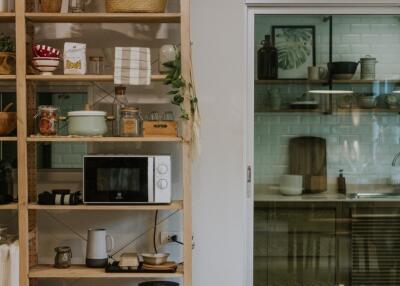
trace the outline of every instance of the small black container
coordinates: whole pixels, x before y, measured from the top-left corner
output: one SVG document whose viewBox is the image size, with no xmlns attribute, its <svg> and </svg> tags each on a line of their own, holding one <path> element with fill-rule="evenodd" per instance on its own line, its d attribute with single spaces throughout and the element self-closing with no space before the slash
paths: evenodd
<svg viewBox="0 0 400 286">
<path fill-rule="evenodd" d="M 260 80 L 277 79 L 278 75 L 278 56 L 277 49 L 272 45 L 270 35 L 265 35 L 265 40 L 261 42 L 263 46 L 258 50 L 257 57 L 257 63 L 258 79 Z"/>
<path fill-rule="evenodd" d="M 147 282 L 144 282 L 139 284 L 139 286 L 179 286 L 179 284 L 175 282 L 165 281 L 151 281 Z"/>
<path fill-rule="evenodd" d="M 342 61 L 344 62 L 336 62 L 328 63 L 328 69 L 333 79 L 343 79 L 341 80 L 351 79 L 354 75 L 357 69 L 357 67 L 359 63 L 357 62 L 348 62 Z"/>
</svg>

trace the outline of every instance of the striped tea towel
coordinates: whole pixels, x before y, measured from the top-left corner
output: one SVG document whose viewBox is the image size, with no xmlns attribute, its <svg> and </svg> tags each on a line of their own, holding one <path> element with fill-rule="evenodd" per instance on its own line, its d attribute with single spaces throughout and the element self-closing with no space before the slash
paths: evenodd
<svg viewBox="0 0 400 286">
<path fill-rule="evenodd" d="M 114 84 L 119 85 L 150 85 L 151 81 L 151 65 L 150 48 L 124 47 L 115 47 L 115 61 L 114 80 Z"/>
</svg>

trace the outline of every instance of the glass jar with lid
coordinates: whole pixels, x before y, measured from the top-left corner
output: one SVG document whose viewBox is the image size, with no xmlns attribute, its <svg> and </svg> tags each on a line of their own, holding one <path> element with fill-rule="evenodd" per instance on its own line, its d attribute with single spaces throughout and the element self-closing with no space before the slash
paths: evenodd
<svg viewBox="0 0 400 286">
<path fill-rule="evenodd" d="M 125 137 L 138 137 L 142 135 L 142 124 L 143 120 L 139 109 L 135 107 L 130 107 L 128 106 L 121 109 L 120 120 L 120 125 L 119 123 L 120 130 L 119 131 L 120 136 Z"/>
<path fill-rule="evenodd" d="M 100 56 L 90 56 L 89 59 L 89 73 L 95 75 L 100 75 L 104 74 L 104 57 Z"/>
<path fill-rule="evenodd" d="M 59 108 L 55 106 L 51 106 L 43 105 L 38 107 L 38 112 L 36 116 L 38 117 L 39 122 L 39 126 L 38 126 L 40 134 L 46 136 L 56 135 L 58 130 L 58 112 Z"/>
</svg>

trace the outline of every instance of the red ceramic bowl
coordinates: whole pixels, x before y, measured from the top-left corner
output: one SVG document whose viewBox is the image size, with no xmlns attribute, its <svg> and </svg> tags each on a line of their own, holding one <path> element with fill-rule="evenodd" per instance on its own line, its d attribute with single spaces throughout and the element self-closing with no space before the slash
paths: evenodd
<svg viewBox="0 0 400 286">
<path fill-rule="evenodd" d="M 47 57 L 58 58 L 60 55 L 60 51 L 56 49 L 46 45 L 41 45 L 37 44 L 32 46 L 32 51 L 34 56 L 37 57 Z"/>
</svg>

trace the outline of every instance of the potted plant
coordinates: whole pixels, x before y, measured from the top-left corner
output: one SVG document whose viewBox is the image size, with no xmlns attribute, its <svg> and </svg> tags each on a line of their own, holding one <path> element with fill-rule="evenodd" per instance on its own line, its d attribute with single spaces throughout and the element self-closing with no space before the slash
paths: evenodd
<svg viewBox="0 0 400 286">
<path fill-rule="evenodd" d="M 15 59 L 15 49 L 13 41 L 12 41 L 10 36 L 9 36 L 2 33 L 0 35 L 0 74 L 3 75 L 8 75 L 13 73 L 14 71 Z"/>
</svg>

